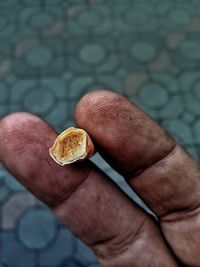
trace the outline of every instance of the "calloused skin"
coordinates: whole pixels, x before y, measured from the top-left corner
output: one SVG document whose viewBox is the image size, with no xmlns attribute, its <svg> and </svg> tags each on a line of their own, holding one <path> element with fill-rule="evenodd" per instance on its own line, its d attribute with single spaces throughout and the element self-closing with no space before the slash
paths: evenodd
<svg viewBox="0 0 200 267">
<path fill-rule="evenodd" d="M 78 127 L 85 129 L 96 144 L 97 149 L 107 162 L 123 176 L 128 184 L 132 187 L 159 218 L 159 223 L 155 223 L 153 219 L 124 194 L 111 180 L 92 163 L 88 160 L 63 167 L 55 163 L 49 155 L 48 151 L 58 134 L 50 126 L 36 116 L 26 113 L 14 113 L 1 120 L 0 125 L 0 159 L 5 168 L 11 173 L 38 198 L 47 204 L 63 223 L 94 251 L 102 267 L 168 267 L 183 266 L 200 267 L 200 169 L 198 164 L 159 126 L 140 109 L 120 95 L 104 90 L 99 90 L 86 94 L 79 102 L 76 109 L 76 119 Z"/>
</svg>

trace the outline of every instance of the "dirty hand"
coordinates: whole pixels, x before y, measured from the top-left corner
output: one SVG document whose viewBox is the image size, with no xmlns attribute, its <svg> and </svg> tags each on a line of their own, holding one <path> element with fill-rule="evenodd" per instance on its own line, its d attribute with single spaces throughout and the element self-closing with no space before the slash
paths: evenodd
<svg viewBox="0 0 200 267">
<path fill-rule="evenodd" d="M 63 167 L 53 161 L 48 152 L 57 135 L 57 133 L 38 117 L 25 113 L 15 113 L 4 118 L 0 123 L 0 160 L 7 170 L 11 173 L 36 196 L 48 205 L 65 225 L 70 229 L 95 252 L 101 265 L 105 267 L 150 267 L 200 266 L 200 170 L 198 164 L 171 138 L 150 118 L 139 109 L 121 96 L 108 91 L 94 91 L 84 96 L 79 103 L 76 110 L 76 120 L 79 127 L 87 131 L 95 143 L 97 149 L 107 162 L 121 174 L 129 185 L 134 189 L 158 217 L 160 223 L 155 223 L 151 217 L 129 199 L 110 179 L 88 160 Z"/>
</svg>

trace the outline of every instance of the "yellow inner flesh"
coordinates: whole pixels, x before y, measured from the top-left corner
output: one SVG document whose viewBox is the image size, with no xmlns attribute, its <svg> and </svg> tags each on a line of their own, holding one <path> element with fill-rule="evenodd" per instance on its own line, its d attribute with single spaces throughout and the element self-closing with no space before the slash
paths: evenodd
<svg viewBox="0 0 200 267">
<path fill-rule="evenodd" d="M 85 140 L 86 138 L 84 133 L 80 131 L 71 130 L 63 134 L 62 136 L 58 137 L 55 148 L 54 153 L 54 154 L 59 161 L 72 161 L 85 155 Z"/>
</svg>

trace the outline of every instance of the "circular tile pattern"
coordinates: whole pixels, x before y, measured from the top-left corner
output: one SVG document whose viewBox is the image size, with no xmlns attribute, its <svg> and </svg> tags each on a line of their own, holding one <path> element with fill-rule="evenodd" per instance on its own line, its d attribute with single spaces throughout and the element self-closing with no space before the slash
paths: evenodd
<svg viewBox="0 0 200 267">
<path fill-rule="evenodd" d="M 38 45 L 40 46 L 35 47 L 29 51 L 29 52 L 27 55 L 27 61 L 32 67 L 43 68 L 47 67 L 52 61 L 53 59 L 53 52 L 51 48 L 47 46 L 43 45 Z"/>
<path fill-rule="evenodd" d="M 200 143 L 200 120 L 197 120 L 197 121 L 194 126 L 194 129 L 196 142 Z"/>
<path fill-rule="evenodd" d="M 178 25 L 184 25 L 189 23 L 190 19 L 190 18 L 189 14 L 184 11 L 185 10 L 178 9 L 174 9 L 170 12 L 169 16 L 169 20 Z"/>
<path fill-rule="evenodd" d="M 189 94 L 184 96 L 185 101 L 184 105 L 185 103 L 185 112 L 189 111 L 187 112 L 192 113 L 193 117 L 195 114 L 195 116 L 199 116 L 199 102 L 197 98 L 195 98 L 194 94 L 190 94 L 192 93 Z"/>
<path fill-rule="evenodd" d="M 199 101 L 200 99 L 200 80 L 198 83 L 197 82 L 193 88 L 193 91 L 195 95 L 198 99 Z"/>
<path fill-rule="evenodd" d="M 46 249 L 41 252 L 40 257 L 40 266 L 49 266 L 49 267 L 53 266 L 57 266 L 61 267 L 61 263 L 65 261 L 66 258 L 71 256 L 74 252 L 74 248 L 75 242 L 74 238 L 71 232 L 65 228 L 60 228 L 58 231 L 57 237 L 56 238 Z"/>
<path fill-rule="evenodd" d="M 41 30 L 48 27 L 49 26 L 53 23 L 54 19 L 50 14 L 44 13 L 39 13 L 35 14 L 31 19 L 30 22 L 32 27 L 37 28 L 35 29 Z"/>
<path fill-rule="evenodd" d="M 27 94 L 24 100 L 24 104 L 27 110 L 31 112 L 36 113 L 42 114 L 46 112 L 53 106 L 54 102 L 54 98 L 50 91 L 45 88 L 41 87 L 40 89 L 31 90 L 28 95 Z"/>
<path fill-rule="evenodd" d="M 200 60 L 200 48 L 199 50 L 200 44 L 200 40 L 188 40 L 184 42 L 183 43 L 181 47 L 181 51 L 184 56 L 192 60 Z"/>
<path fill-rule="evenodd" d="M 24 245 L 30 249 L 41 249 L 47 246 L 50 241 L 55 237 L 56 233 L 56 222 L 55 218 L 49 211 L 32 209 L 22 217 L 19 223 L 18 234 L 21 241 Z"/>
<path fill-rule="evenodd" d="M 0 82 L 0 102 L 6 101 L 7 96 L 8 92 L 8 88 L 3 84 L 5 83 Z"/>
<path fill-rule="evenodd" d="M 133 56 L 133 57 L 142 62 L 150 62 L 155 57 L 156 53 L 156 49 L 152 44 L 141 41 L 142 42 L 137 42 L 136 45 L 135 43 L 131 49 L 131 53 Z"/>
<path fill-rule="evenodd" d="M 4 173 L 4 181 L 7 186 L 13 191 L 24 191 L 26 190 L 24 186 L 17 181 L 16 178 L 14 178 L 11 174 L 6 171 Z"/>
<path fill-rule="evenodd" d="M 133 24 L 137 24 L 135 25 L 141 24 L 145 24 L 148 18 L 148 17 L 146 13 L 141 11 L 142 10 L 135 10 L 131 8 L 131 10 L 130 8 L 126 14 L 125 18 L 128 23 Z"/>
<path fill-rule="evenodd" d="M 87 11 L 85 12 L 80 14 L 79 18 L 79 22 L 81 26 L 82 25 L 86 27 L 96 27 L 100 24 L 101 20 L 99 15 L 97 15 L 99 14 L 93 11 Z"/>
<path fill-rule="evenodd" d="M 178 119 L 174 119 L 176 120 L 171 120 L 164 123 L 164 128 L 166 128 L 169 132 L 177 141 L 178 142 L 182 144 L 182 145 L 185 144 L 191 143 L 192 141 L 191 129 L 190 129 L 189 125 Z"/>
<path fill-rule="evenodd" d="M 154 108 L 162 107 L 167 102 L 168 98 L 168 96 L 166 90 L 160 84 L 154 83 L 150 83 L 145 85 L 140 89 L 139 96 L 143 102 L 143 103 L 149 107 Z"/>
<path fill-rule="evenodd" d="M 80 51 L 80 58 L 84 61 L 89 64 L 98 64 L 104 60 L 105 58 L 105 50 L 100 45 L 96 44 L 90 44 L 83 46 Z"/>
<path fill-rule="evenodd" d="M 84 263 L 84 266 L 76 260 L 72 258 L 68 258 L 70 259 L 67 259 L 65 263 L 62 265 L 60 266 L 63 267 L 84 267 L 85 265 Z"/>
<path fill-rule="evenodd" d="M 10 1 L 5 0 L 1 0 L 0 3 L 0 9 L 3 8 L 14 8 L 18 3 L 19 5 L 19 0 L 8 0 Z"/>
<path fill-rule="evenodd" d="M 52 6 L 55 5 L 56 6 L 60 4 L 63 4 L 63 7 L 65 3 L 65 1 L 61 0 L 48 0 L 48 5 Z M 69 1 L 66 1 L 66 5 L 68 2 Z M 27 1 L 28 0 L 26 0 L 26 1 Z M 33 1 L 35 0 L 32 0 Z M 30 1 L 30 0 L 29 0 L 29 1 Z M 63 2 L 64 2 L 64 3 L 63 3 Z"/>
<path fill-rule="evenodd" d="M 1 17 L 0 20 L 0 31 L 4 29 L 5 29 L 5 27 L 7 23 L 6 19 Z"/>
</svg>

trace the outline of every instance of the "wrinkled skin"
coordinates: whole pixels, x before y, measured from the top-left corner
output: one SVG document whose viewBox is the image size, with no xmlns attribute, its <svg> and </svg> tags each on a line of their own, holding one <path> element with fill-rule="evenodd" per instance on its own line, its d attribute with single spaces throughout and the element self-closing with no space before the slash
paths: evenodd
<svg viewBox="0 0 200 267">
<path fill-rule="evenodd" d="M 55 140 L 57 133 L 41 119 L 28 113 L 15 113 L 4 118 L 0 123 L 0 159 L 5 168 L 11 173 L 29 190 L 50 207 L 60 220 L 95 252 L 101 265 L 105 267 L 168 267 L 185 266 L 200 267 L 200 170 L 198 164 L 169 136 L 156 123 L 137 107 L 118 94 L 103 90 L 92 92 L 84 96 L 77 105 L 76 114 L 77 125 L 87 131 L 95 143 L 97 149 L 107 162 L 121 174 L 128 183 L 157 215 L 159 219 L 159 224 L 154 222 L 152 218 L 134 203 L 103 173 L 93 164 L 89 160 L 63 167 L 56 164 L 48 154 L 48 150 Z"/>
</svg>

